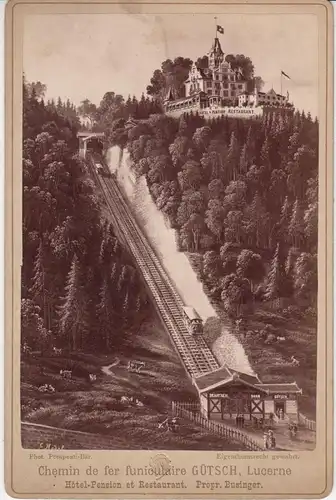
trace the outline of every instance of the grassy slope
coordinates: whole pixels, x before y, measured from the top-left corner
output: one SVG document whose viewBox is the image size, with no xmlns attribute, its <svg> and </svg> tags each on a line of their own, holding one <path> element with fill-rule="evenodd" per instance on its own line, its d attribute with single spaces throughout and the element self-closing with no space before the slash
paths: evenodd
<svg viewBox="0 0 336 500">
<path fill-rule="evenodd" d="M 129 344 L 109 355 L 81 354 L 71 356 L 71 363 L 77 361 L 77 373 L 81 375 L 87 372 L 97 373 L 97 381 L 91 385 L 79 376 L 71 380 L 63 380 L 59 374 L 59 369 L 65 367 L 70 361 L 62 358 L 24 359 L 21 365 L 22 389 L 21 387 L 22 420 L 59 427 L 115 436 L 116 448 L 171 449 L 192 449 L 237 450 L 242 448 L 208 432 L 188 421 L 184 421 L 178 433 L 164 432 L 158 428 L 158 422 L 163 421 L 169 413 L 172 400 L 191 400 L 197 397 L 195 390 L 183 369 L 178 358 L 158 320 L 154 318 L 143 323 L 138 332 L 131 332 Z M 129 359 L 143 360 L 147 363 L 143 374 L 129 373 L 126 368 Z M 134 396 L 144 403 L 144 407 L 121 403 L 119 399 L 124 396 Z M 43 383 L 51 383 L 56 389 L 56 393 L 49 395 L 38 392 L 37 387 Z M 101 367 L 113 363 L 117 357 L 120 361 L 119 365 L 111 368 L 113 375 L 106 375 L 101 371 Z M 45 371 L 44 375 L 40 373 L 40 363 Z"/>
<path fill-rule="evenodd" d="M 259 307 L 250 321 L 250 328 L 255 329 L 261 329 L 267 324 L 271 324 L 277 328 L 279 336 L 284 336 L 287 341 L 268 345 L 257 339 L 250 338 L 241 340 L 255 370 L 264 382 L 296 382 L 303 392 L 299 399 L 300 411 L 310 418 L 315 420 L 316 416 L 316 354 L 317 350 L 316 337 L 316 329 L 309 320 L 297 320 L 290 318 L 286 318 L 282 315 L 268 310 L 264 307 Z M 293 354 L 300 362 L 300 366 L 296 367 L 291 365 L 290 358 Z"/>
<path fill-rule="evenodd" d="M 252 367 L 259 376 L 263 382 L 296 382 L 303 392 L 299 402 L 300 406 L 300 411 L 310 418 L 315 420 L 316 416 L 316 356 L 317 348 L 316 327 L 311 319 L 296 320 L 292 318 L 284 317 L 281 313 L 270 310 L 266 305 L 258 304 L 253 315 L 249 316 L 248 330 L 261 330 L 269 323 L 277 329 L 277 334 L 286 338 L 285 342 L 267 345 L 261 339 L 254 337 L 247 338 L 240 335 L 239 340 L 243 345 Z M 186 253 L 195 272 L 199 274 L 201 262 L 199 254 Z M 206 332 L 210 342 L 215 340 L 220 328 L 213 321 L 212 332 Z M 214 303 L 222 322 L 232 329 L 223 311 Z M 300 367 L 294 367 L 288 362 L 293 354 L 300 362 Z"/>
</svg>

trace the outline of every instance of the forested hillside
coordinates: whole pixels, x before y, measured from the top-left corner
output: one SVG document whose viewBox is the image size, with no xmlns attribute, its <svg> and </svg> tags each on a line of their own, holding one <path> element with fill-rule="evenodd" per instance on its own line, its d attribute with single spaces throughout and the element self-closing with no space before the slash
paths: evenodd
<svg viewBox="0 0 336 500">
<path fill-rule="evenodd" d="M 157 114 L 128 126 L 120 146 L 128 149 L 136 174 L 145 176 L 151 194 L 157 206 L 166 216 L 177 233 L 180 251 L 186 252 L 209 298 L 221 317 L 239 337 L 245 348 L 253 367 L 264 380 L 297 380 L 305 392 L 303 407 L 310 415 L 314 415 L 316 363 L 318 166 L 318 120 L 312 120 L 311 115 L 296 111 L 293 115 L 267 114 L 261 119 L 247 120 L 221 117 L 208 122 L 197 114 L 183 115 L 179 119 Z M 299 359 L 300 369 L 292 368 L 292 355 Z"/>
<path fill-rule="evenodd" d="M 76 134 L 79 124 L 76 108 L 70 103 L 54 102 L 43 103 L 43 95 L 35 90 L 34 85 L 24 82 L 23 90 L 23 248 L 21 320 L 22 324 L 22 344 L 42 353 L 54 346 L 67 348 L 71 350 L 108 349 L 120 341 L 121 332 L 138 320 L 138 314 L 147 300 L 143 292 L 138 275 L 129 258 L 115 236 L 112 227 L 103 219 L 99 202 L 85 165 L 78 156 Z"/>
<path fill-rule="evenodd" d="M 317 267 L 318 121 L 297 111 L 294 115 L 268 114 L 259 120 L 247 120 L 228 118 L 218 118 L 207 122 L 198 115 L 182 115 L 179 120 L 163 115 L 152 115 L 148 120 L 140 120 L 127 131 L 127 140 L 119 145 L 128 147 L 137 175 L 145 175 L 152 195 L 159 209 L 164 212 L 179 235 L 180 250 L 192 253 L 193 262 L 209 296 L 234 320 L 241 319 L 241 327 L 244 332 L 244 320 L 260 304 L 266 304 L 277 310 L 281 308 L 289 315 L 301 316 L 307 314 L 316 323 Z M 273 338 L 268 332 L 264 340 Z"/>
</svg>

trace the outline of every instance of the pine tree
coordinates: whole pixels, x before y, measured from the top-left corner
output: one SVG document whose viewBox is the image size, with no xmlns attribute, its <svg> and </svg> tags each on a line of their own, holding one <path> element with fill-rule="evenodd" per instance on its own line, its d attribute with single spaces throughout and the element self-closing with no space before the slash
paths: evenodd
<svg viewBox="0 0 336 500">
<path fill-rule="evenodd" d="M 51 329 L 51 319 L 52 315 L 51 308 L 51 289 L 50 276 L 47 272 L 48 262 L 48 257 L 45 243 L 41 239 L 37 252 L 34 267 L 34 272 L 32 280 L 32 285 L 29 291 L 33 300 L 40 306 L 43 314 L 43 319 L 45 327 L 49 330 Z"/>
<path fill-rule="evenodd" d="M 288 252 L 288 253 L 285 265 L 286 279 L 288 294 L 290 297 L 293 293 L 294 289 L 294 276 L 295 264 L 298 256 L 298 252 L 296 248 L 292 247 L 291 247 Z"/>
<path fill-rule="evenodd" d="M 249 240 L 249 244 L 260 248 L 268 245 L 269 237 L 269 223 L 270 219 L 269 215 L 266 210 L 260 194 L 256 193 L 253 199 L 251 204 L 245 209 L 245 231 L 248 236 Z"/>
<path fill-rule="evenodd" d="M 255 160 L 255 146 L 253 138 L 252 129 L 251 125 L 248 130 L 247 136 L 246 139 L 246 149 L 247 157 L 251 165 L 252 164 L 253 164 Z"/>
<path fill-rule="evenodd" d="M 248 171 L 249 163 L 250 160 L 248 156 L 248 149 L 247 144 L 245 144 L 242 149 L 240 157 L 240 161 L 239 170 L 240 175 L 244 175 Z"/>
<path fill-rule="evenodd" d="M 291 240 L 293 246 L 299 248 L 302 246 L 304 239 L 304 224 L 303 213 L 300 204 L 297 198 L 294 204 L 292 213 L 290 221 L 288 228 L 288 233 Z"/>
<path fill-rule="evenodd" d="M 76 254 L 75 254 L 72 261 L 71 268 L 68 274 L 67 281 L 65 288 L 65 295 L 63 298 L 63 304 L 59 309 L 59 324 L 61 332 L 64 336 L 68 335 L 69 347 L 74 350 L 82 346 L 84 337 L 87 332 L 88 328 L 87 299 L 83 284 L 83 274 L 79 260 Z"/>
<path fill-rule="evenodd" d="M 304 215 L 305 231 L 305 235 L 307 242 L 311 246 L 312 251 L 316 251 L 317 247 L 317 243 L 318 221 L 318 203 L 313 201 L 309 206 Z"/>
<path fill-rule="evenodd" d="M 128 323 L 129 321 L 130 305 L 130 301 L 129 294 L 128 290 L 127 290 L 124 297 L 122 308 L 123 316 L 125 323 Z"/>
<path fill-rule="evenodd" d="M 108 281 L 106 277 L 105 277 L 102 284 L 99 295 L 99 302 L 97 308 L 97 314 L 99 322 L 100 327 L 100 331 L 101 337 L 105 344 L 106 349 L 110 349 L 110 341 L 111 329 L 114 322 L 114 313 L 111 295 Z"/>
<path fill-rule="evenodd" d="M 265 166 L 269 171 L 271 169 L 270 152 L 270 142 L 268 138 L 268 136 L 267 135 L 261 149 L 260 158 L 261 165 Z"/>
<path fill-rule="evenodd" d="M 120 293 L 123 287 L 126 282 L 127 275 L 128 275 L 126 266 L 124 265 L 123 264 L 120 275 L 119 276 L 117 287 L 118 292 Z"/>
<path fill-rule="evenodd" d="M 308 300 L 311 305 L 315 305 L 316 301 L 317 283 L 317 255 L 313 255 L 308 253 L 301 253 L 297 259 L 295 264 L 294 273 L 294 281 L 295 293 L 298 299 L 303 300 Z"/>
<path fill-rule="evenodd" d="M 268 300 L 278 300 L 284 296 L 286 287 L 286 276 L 284 266 L 280 249 L 280 245 L 278 242 L 271 264 L 267 279 L 267 283 L 266 287 L 265 298 Z"/>
<path fill-rule="evenodd" d="M 289 201 L 288 196 L 286 196 L 283 203 L 281 208 L 279 221 L 276 225 L 277 230 L 276 228 L 277 238 L 279 238 L 283 241 L 290 241 L 290 239 L 288 235 L 288 227 L 290 222 L 292 210 L 291 209 L 291 205 Z"/>
<path fill-rule="evenodd" d="M 235 132 L 232 131 L 230 141 L 227 158 L 226 163 L 227 161 L 228 179 L 229 181 L 236 180 L 238 176 L 240 155 L 238 141 L 236 137 Z"/>
<path fill-rule="evenodd" d="M 141 296 L 142 295 L 138 294 L 135 302 L 135 311 L 138 315 L 140 311 L 142 306 Z"/>
<path fill-rule="evenodd" d="M 60 97 L 58 97 L 57 102 L 57 111 L 60 113 L 62 113 L 63 105 L 62 101 Z"/>
</svg>

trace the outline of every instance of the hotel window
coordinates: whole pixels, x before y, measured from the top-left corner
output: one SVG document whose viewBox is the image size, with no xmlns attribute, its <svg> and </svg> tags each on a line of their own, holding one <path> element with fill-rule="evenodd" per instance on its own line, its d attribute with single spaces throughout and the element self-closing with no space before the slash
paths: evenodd
<svg viewBox="0 0 336 500">
<path fill-rule="evenodd" d="M 238 86 L 239 89 L 242 89 L 243 87 L 242 83 L 241 85 L 240 83 Z"/>
<path fill-rule="evenodd" d="M 224 93 L 224 97 L 228 97 L 228 91 L 226 90 L 224 90 L 223 95 Z"/>
<path fill-rule="evenodd" d="M 223 84 L 224 89 L 228 89 L 228 83 L 224 83 L 224 86 Z"/>
<path fill-rule="evenodd" d="M 210 97 L 212 94 L 212 90 L 210 89 L 208 89 L 207 93 Z"/>
<path fill-rule="evenodd" d="M 210 87 L 212 87 L 212 81 L 208 81 L 207 84 L 208 89 Z"/>
<path fill-rule="evenodd" d="M 219 75 L 215 75 L 215 79 L 218 80 L 219 80 Z"/>
</svg>

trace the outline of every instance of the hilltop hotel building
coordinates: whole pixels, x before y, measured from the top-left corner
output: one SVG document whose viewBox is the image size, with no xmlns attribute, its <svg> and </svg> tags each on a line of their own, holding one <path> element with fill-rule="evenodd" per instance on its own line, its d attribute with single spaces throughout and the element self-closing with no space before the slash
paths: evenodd
<svg viewBox="0 0 336 500">
<path fill-rule="evenodd" d="M 257 115 L 262 114 L 262 110 L 264 106 L 288 108 L 292 108 L 288 101 L 289 97 L 288 92 L 286 97 L 277 93 L 272 89 L 266 93 L 257 91 L 255 88 L 253 92 L 247 92 L 247 82 L 243 78 L 240 72 L 231 68 L 231 64 L 225 60 L 225 56 L 223 52 L 218 38 L 216 37 L 208 55 L 209 65 L 206 69 L 199 68 L 194 61 L 190 70 L 188 78 L 185 82 L 185 97 L 174 99 L 173 93 L 170 89 L 164 103 L 164 110 L 168 114 L 177 116 L 188 111 L 198 112 L 201 114 L 230 114 Z"/>
</svg>

